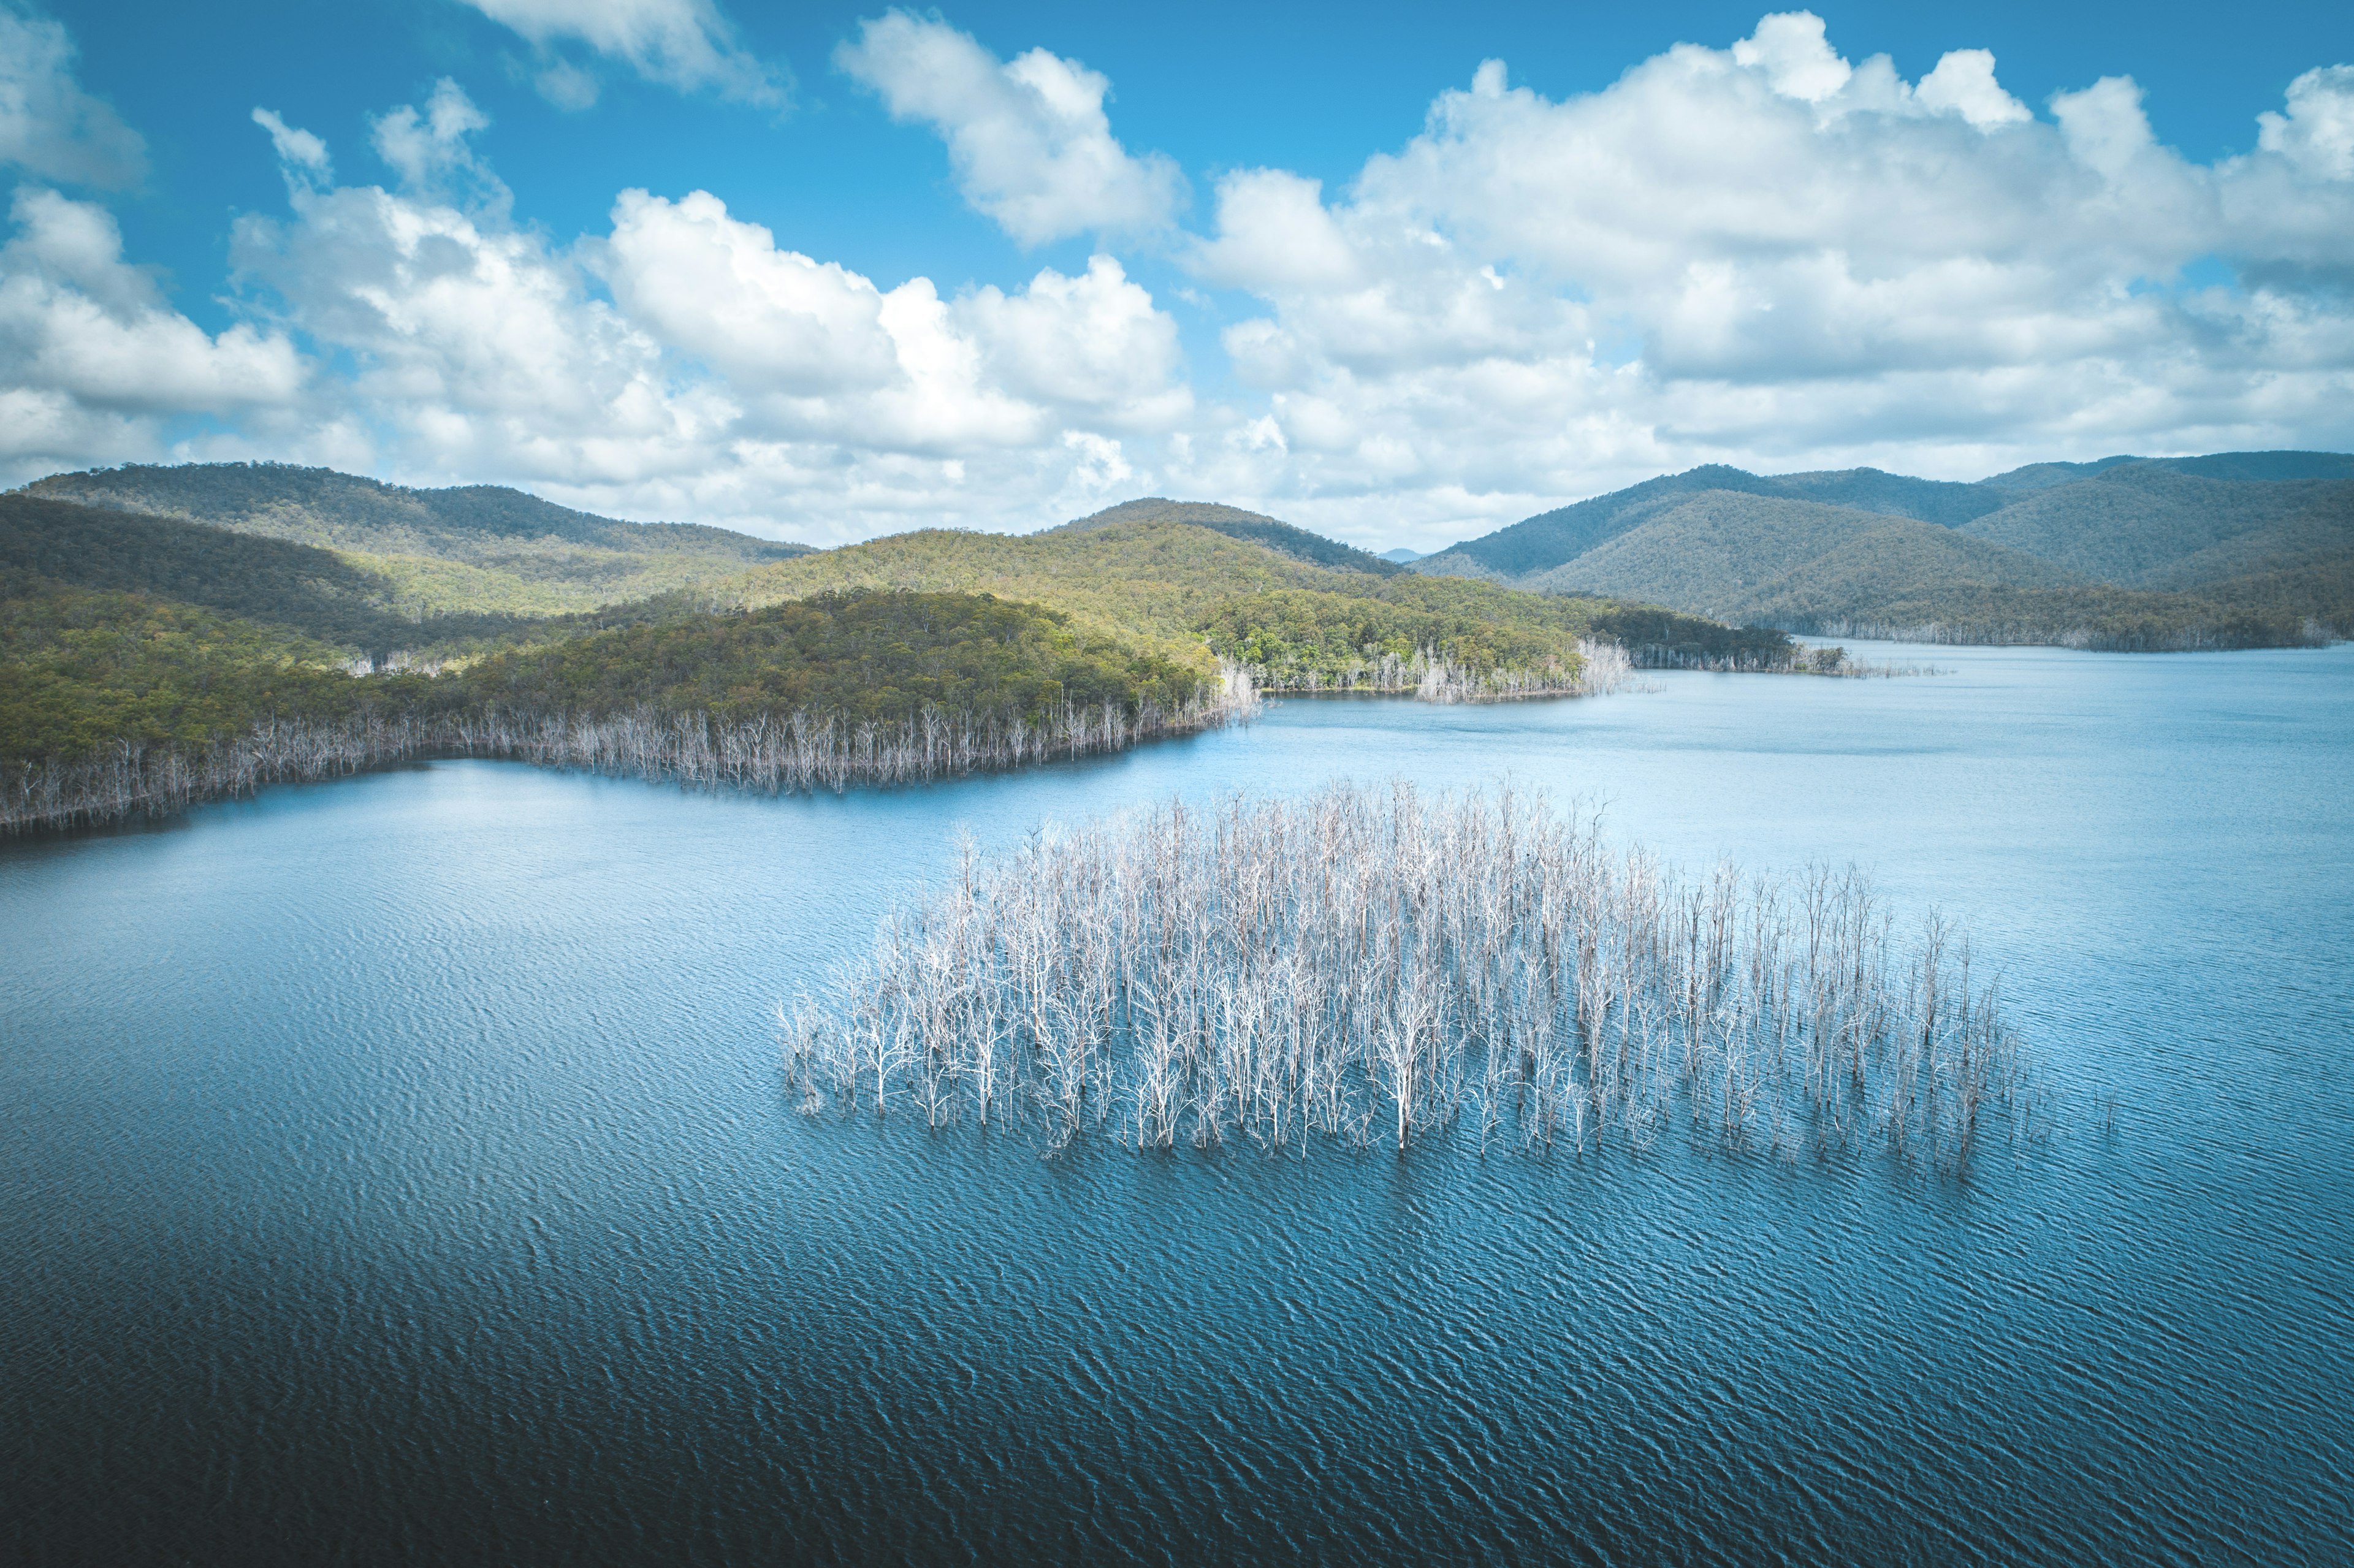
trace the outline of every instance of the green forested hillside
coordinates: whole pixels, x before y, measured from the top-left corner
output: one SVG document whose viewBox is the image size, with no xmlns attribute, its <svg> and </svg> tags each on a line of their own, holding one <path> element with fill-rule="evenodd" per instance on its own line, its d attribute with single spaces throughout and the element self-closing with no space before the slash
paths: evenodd
<svg viewBox="0 0 2354 1568">
<path fill-rule="evenodd" d="M 2052 642 L 2137 651 L 2172 647 L 2267 645 L 2298 638 L 2303 618 L 2257 605 L 2222 608 L 2191 597 L 2092 583 L 2061 567 L 1935 524 L 1797 502 L 1713 493 L 1691 498 L 1533 583 L 1556 591 L 1613 594 L 1690 606 L 1717 619 L 1832 635 L 1879 635 L 1999 642 Z"/>
<path fill-rule="evenodd" d="M 2297 646 L 2308 641 L 2304 619 L 2274 601 L 2242 608 L 2209 598 L 2090 584 L 2046 590 L 1976 583 L 1944 587 L 1930 594 L 1895 593 L 1861 601 L 1808 584 L 1791 584 L 1787 594 L 1770 599 L 1763 618 L 1774 624 L 1829 636 L 1976 644 L 2040 644 L 2109 652 L 2146 652 Z"/>
<path fill-rule="evenodd" d="M 132 745 L 197 751 L 245 734 L 260 719 L 282 712 L 344 719 L 370 703 L 412 703 L 430 687 L 421 676 L 354 678 L 340 651 L 313 639 L 204 608 L 146 595 L 76 588 L 12 569 L 0 569 L 0 780 L 46 762 L 74 763 Z"/>
<path fill-rule="evenodd" d="M 580 612 L 661 594 L 707 589 L 756 565 L 807 553 L 806 547 L 699 525 L 626 523 L 578 512 L 497 485 L 418 491 L 332 471 L 276 464 L 194 464 L 169 467 L 134 466 L 52 476 L 25 488 L 29 496 L 210 524 L 235 532 L 337 551 L 388 585 L 388 608 L 410 618 L 465 613 L 544 616 Z"/>
<path fill-rule="evenodd" d="M 1167 656 L 1207 669 L 1214 653 L 1242 658 L 1252 645 L 1277 655 L 1264 673 L 1280 687 L 1313 675 L 1327 685 L 1349 667 L 1408 646 L 1483 672 L 1529 661 L 1575 673 L 1580 638 L 1613 638 L 1612 619 L 1631 608 L 1598 599 L 1536 595 L 1478 581 L 1321 567 L 1191 524 L 1130 523 L 1016 537 L 931 530 L 868 542 L 758 569 L 747 579 L 752 602 L 800 597 L 828 588 L 861 587 L 986 593 L 1055 608 L 1098 634 L 1146 640 Z M 1683 616 L 1656 627 L 1659 645 L 1702 659 L 1727 630 Z M 1785 655 L 1787 642 L 1768 637 Z"/>
<path fill-rule="evenodd" d="M 1193 630 L 1218 602 L 1239 594 L 1287 588 L 1320 588 L 1338 583 L 1342 574 L 1189 524 L 1128 524 L 1096 529 L 1019 536 L 929 529 L 882 538 L 756 568 L 743 578 L 748 601 L 759 604 L 850 588 L 990 593 L 1002 599 L 1053 606 L 1097 633 L 1140 638 L 1171 656 L 1207 662 Z"/>
<path fill-rule="evenodd" d="M 1956 526 L 1999 508 L 2006 498 L 1975 483 L 1926 480 L 1865 468 L 1772 476 L 1766 482 L 1776 493 L 1791 498 Z"/>
<path fill-rule="evenodd" d="M 1963 533 L 2058 563 L 2087 577 L 2129 586 L 2194 587 L 2202 580 L 2298 564 L 2279 559 L 2268 535 L 2292 535 L 2317 553 L 2354 546 L 2354 480 L 2232 481 L 2202 477 L 2154 462 L 2115 466 L 2090 479 L 2034 493 L 1965 525 Z M 2181 569 L 2184 563 L 2236 541 L 2241 549 L 2214 557 L 2216 570 Z"/>
<path fill-rule="evenodd" d="M 115 818 L 281 778 L 317 778 L 429 751 L 453 751 L 790 787 L 915 778 L 1100 750 L 1218 721 L 1225 709 L 1194 670 L 1150 652 L 1079 633 L 1058 612 L 974 596 L 852 592 L 743 611 L 694 612 L 503 652 L 443 674 L 353 673 L 337 650 L 293 633 L 152 595 L 86 589 L 0 569 L 0 832 Z"/>
<path fill-rule="evenodd" d="M 926 707 L 1039 719 L 1066 702 L 1175 708 L 1195 694 L 1196 672 L 1152 654 L 1074 632 L 1066 615 L 981 596 L 858 592 L 828 594 L 749 611 L 695 614 L 497 653 L 450 674 L 353 674 L 335 648 L 204 609 L 143 595 L 86 590 L 12 572 L 0 573 L 0 666 L 9 677 L 0 705 L 0 767 L 82 760 L 126 743 L 199 748 L 241 735 L 267 717 L 337 721 L 371 707 L 437 717 L 481 708 L 600 716 L 625 712 L 701 713 L 721 722 L 810 709 L 860 719 L 905 720 Z"/>
<path fill-rule="evenodd" d="M 984 596 L 851 589 L 735 613 L 708 614 L 584 635 L 544 647 L 495 655 L 466 669 L 461 681 L 472 699 L 542 710 L 605 715 L 640 709 L 701 713 L 724 723 L 808 709 L 864 720 L 907 720 L 926 709 L 1041 720 L 1065 705 L 1178 707 L 1194 696 L 1200 675 L 1192 666 L 1075 630 L 1065 613 Z"/>
<path fill-rule="evenodd" d="M 1572 562 L 1531 580 L 1531 586 L 1559 592 L 1605 593 L 1691 608 L 1726 620 L 1755 620 L 1779 605 L 1793 581 L 1816 581 L 1842 600 L 1886 593 L 1922 581 L 2046 588 L 2069 585 L 2078 579 L 2062 568 L 1929 523 L 1798 501 L 1713 492 L 1685 499 Z"/>
<path fill-rule="evenodd" d="M 2027 465 L 1981 480 L 1979 483 L 1992 490 L 2013 493 L 2038 491 L 2093 477 L 2118 465 L 2149 461 L 2139 457 L 2118 455 L 2085 462 L 2052 461 Z"/>
<path fill-rule="evenodd" d="M 1811 503 L 1951 524 L 1967 521 L 2003 505 L 2005 499 L 1974 485 L 1916 479 L 1868 468 L 1764 477 L 1723 465 L 1706 465 L 1550 512 L 1416 561 L 1410 568 L 1420 573 L 1473 576 L 1511 582 L 1551 571 L 1636 529 L 1650 519 L 1701 495 L 1749 495 L 1768 505 L 1781 502 Z"/>
<path fill-rule="evenodd" d="M 2028 465 L 1978 482 L 1989 489 L 2015 492 L 2039 490 L 2098 476 L 2120 466 L 2137 465 L 2211 479 L 2249 482 L 2268 482 L 2326 479 L 2354 479 L 2354 454 L 2300 450 L 2232 451 L 2194 457 L 2155 458 L 2118 455 L 2086 462 L 2049 462 Z"/>
<path fill-rule="evenodd" d="M 2038 464 L 1971 485 L 1913 480 L 1869 470 L 1763 477 L 1717 466 L 1666 477 L 1544 514 L 1412 564 L 1415 573 L 1470 576 L 1543 591 L 1635 596 L 1703 615 L 1808 630 L 1844 628 L 1903 629 L 1956 641 L 2036 641 L 2134 649 L 2286 644 L 2353 634 L 2354 456 L 2307 452 L 2247 452 L 2197 458 Z"/>
<path fill-rule="evenodd" d="M 2249 482 L 2354 479 L 2354 454 L 2300 450 L 2229 452 L 2193 457 L 2137 460 L 2154 466 L 2204 478 Z"/>
<path fill-rule="evenodd" d="M 2354 559 L 2354 510 L 2334 506 L 2319 506 L 2296 513 L 2194 551 L 2144 572 L 2139 581 L 2155 588 L 2213 593 L 2224 583 L 2258 575 L 2344 567 Z"/>
<path fill-rule="evenodd" d="M 1414 602 L 1292 589 L 1240 596 L 1218 605 L 1201 627 L 1212 652 L 1253 670 L 1269 690 L 1321 689 L 1344 684 L 1347 673 L 1384 660 L 1405 663 L 1432 650 L 1474 675 L 1573 670 L 1582 639 L 1619 643 L 1644 664 L 1777 668 L 1790 664 L 1791 645 L 1778 631 L 1744 630 L 1654 608 L 1604 599 L 1551 598 L 1559 609 L 1479 614 L 1473 595 Z"/>
<path fill-rule="evenodd" d="M 351 652 L 381 657 L 397 650 L 453 647 L 520 632 L 533 624 L 528 617 L 472 610 L 427 617 L 402 613 L 398 584 L 366 565 L 366 558 L 307 545 L 154 516 L 134 514 L 16 493 L 0 495 L 0 567 L 84 588 L 158 595 L 292 631 Z"/>
<path fill-rule="evenodd" d="M 1663 477 L 1539 515 L 1415 561 L 1408 569 L 1420 575 L 1475 577 L 1495 581 L 1524 580 L 1563 566 L 1637 526 L 1654 514 L 1706 492 L 1765 493 L 1764 482 L 1755 475 L 1722 465 L 1713 465 Z"/>
</svg>

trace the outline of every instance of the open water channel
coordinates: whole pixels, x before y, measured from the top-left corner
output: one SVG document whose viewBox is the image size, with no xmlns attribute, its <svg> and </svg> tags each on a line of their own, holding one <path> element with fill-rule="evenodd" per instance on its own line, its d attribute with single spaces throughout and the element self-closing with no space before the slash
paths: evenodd
<svg viewBox="0 0 2354 1568">
<path fill-rule="evenodd" d="M 419 767 L 206 807 L 160 828 L 0 844 L 0 1558 L 80 1563 L 663 1562 L 2349 1562 L 2354 1539 L 2354 650 L 2166 657 L 1871 648 L 1950 673 L 1886 682 L 1681 674 L 1603 700 L 1442 709 L 1398 700 L 1287 701 L 1255 726 L 1099 761 L 898 792 L 781 800 L 470 762 Z M 1610 828 L 1684 864 L 1861 863 L 1909 915 L 1935 903 L 1965 923 L 2062 1097 L 2050 1142 L 1983 1160 L 1966 1183 L 1870 1160 L 1825 1169 L 1691 1151 L 1541 1160 L 1458 1147 L 1144 1157 L 1097 1144 L 1044 1161 L 1028 1139 L 796 1116 L 771 1043 L 771 1004 L 865 941 L 885 903 L 941 873 L 959 825 L 1002 847 L 1034 827 L 1183 794 L 1305 790 L 1334 777 L 1469 786 L 1501 777 L 1607 805 Z"/>
</svg>

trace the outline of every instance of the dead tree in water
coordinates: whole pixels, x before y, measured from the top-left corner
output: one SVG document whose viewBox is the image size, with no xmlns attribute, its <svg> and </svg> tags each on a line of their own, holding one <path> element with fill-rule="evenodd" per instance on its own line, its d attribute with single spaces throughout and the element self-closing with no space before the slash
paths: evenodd
<svg viewBox="0 0 2354 1568">
<path fill-rule="evenodd" d="M 787 1068 L 807 1097 L 881 1108 L 913 1060 L 931 1122 L 1023 1114 L 1059 1148 L 1108 1120 L 1139 1150 L 1249 1141 L 1294 1151 L 1310 1136 L 1399 1150 L 1473 1107 L 1481 1141 L 1575 1152 L 1646 1148 L 1672 1128 L 1712 1148 L 1837 1154 L 1872 1145 L 1949 1170 L 1965 1164 L 1996 1116 L 2022 1114 L 2023 1058 L 1989 986 L 1974 987 L 1966 940 L 1934 913 L 1911 952 L 1899 955 L 1881 898 L 1858 873 L 1813 868 L 1795 882 L 1746 878 L 1730 865 L 1688 882 L 1641 850 L 1610 851 L 1591 815 L 1563 818 L 1507 790 L 1430 797 L 1402 782 L 1381 792 L 1338 785 L 1299 800 L 1233 799 L 1208 813 L 1176 801 L 1156 811 L 1030 837 L 1014 854 L 983 862 L 967 847 L 950 887 L 889 917 L 873 951 L 790 1018 Z"/>
</svg>

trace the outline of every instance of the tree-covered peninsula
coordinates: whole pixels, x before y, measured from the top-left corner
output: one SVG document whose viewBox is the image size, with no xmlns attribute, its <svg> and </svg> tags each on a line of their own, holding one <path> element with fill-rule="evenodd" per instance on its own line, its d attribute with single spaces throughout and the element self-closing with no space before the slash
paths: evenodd
<svg viewBox="0 0 2354 1568">
<path fill-rule="evenodd" d="M 482 755 L 779 789 L 901 782 L 1102 751 L 1246 716 L 1262 691 L 1405 693 L 1450 702 L 1602 690 L 1631 664 L 1793 668 L 1787 637 L 1591 596 L 1543 596 L 1465 578 L 1425 577 L 1255 514 L 1161 503 L 1026 538 L 929 530 L 822 553 L 702 530 L 594 519 L 504 491 L 412 492 L 315 470 L 219 465 L 65 476 L 0 499 L 0 829 L 101 821 L 283 779 L 317 778 L 423 755 Z"/>
<path fill-rule="evenodd" d="M 8 767 L 0 822 L 12 829 L 106 820 L 282 779 L 319 778 L 424 754 L 491 756 L 779 789 L 904 781 L 1101 751 L 1224 722 L 1248 710 L 1248 683 L 1210 681 L 1158 655 L 1075 634 L 1056 611 L 971 595 L 850 591 L 739 612 L 693 612 L 502 652 L 441 671 L 366 671 L 325 644 L 216 612 L 136 594 L 99 593 L 14 577 L 0 585 L 0 661 L 10 675 L 0 708 L 0 756 Z"/>
</svg>

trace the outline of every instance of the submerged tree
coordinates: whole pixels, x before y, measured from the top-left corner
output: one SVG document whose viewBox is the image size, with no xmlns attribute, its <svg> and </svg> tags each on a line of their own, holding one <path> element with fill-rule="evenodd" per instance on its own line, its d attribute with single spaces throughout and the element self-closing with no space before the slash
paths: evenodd
<svg viewBox="0 0 2354 1568">
<path fill-rule="evenodd" d="M 1641 850 L 1607 849 L 1592 815 L 1568 817 L 1508 789 L 1431 797 L 1403 782 L 1378 792 L 1339 784 L 1301 800 L 1233 799 L 1207 813 L 1184 805 L 1034 835 L 1010 855 L 984 862 L 968 843 L 949 885 L 885 918 L 871 952 L 781 1015 L 788 1072 L 806 1107 L 916 1108 L 930 1126 L 1023 1118 L 1055 1148 L 1094 1133 L 1147 1150 L 1246 1140 L 1286 1151 L 1317 1138 L 1405 1150 L 1418 1135 L 1469 1118 L 1484 1147 L 1641 1150 L 1677 1128 L 1712 1146 L 1790 1159 L 1881 1146 L 1904 1158 L 1960 1169 L 1997 1122 L 2014 1129 L 2026 1110 L 2026 1065 L 1991 985 L 1974 978 L 1967 938 L 1935 914 L 1900 951 L 1884 903 L 1861 874 L 1813 867 L 1794 880 L 1745 877 L 1730 864 L 1686 880 Z"/>
</svg>

